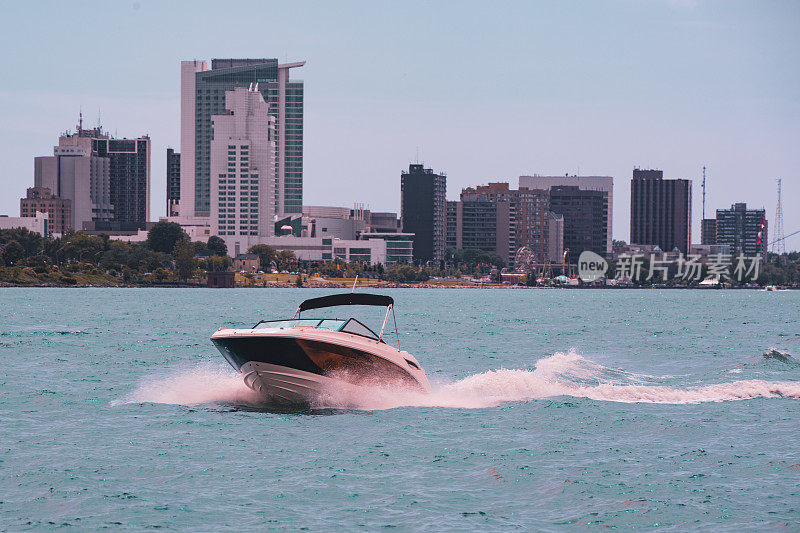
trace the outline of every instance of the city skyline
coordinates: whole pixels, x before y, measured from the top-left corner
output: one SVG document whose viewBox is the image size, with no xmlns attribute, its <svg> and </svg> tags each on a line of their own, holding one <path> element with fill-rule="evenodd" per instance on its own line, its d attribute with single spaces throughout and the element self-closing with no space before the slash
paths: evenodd
<svg viewBox="0 0 800 533">
<path fill-rule="evenodd" d="M 367 3 L 317 7 L 312 14 L 301 5 L 253 8 L 264 17 L 292 20 L 285 29 L 276 23 L 274 34 L 243 37 L 263 19 L 236 15 L 232 27 L 209 35 L 211 4 L 172 4 L 50 5 L 40 27 L 24 29 L 22 6 L 8 8 L 2 27 L 6 50 L 16 50 L 14 42 L 38 42 L 8 59 L 0 96 L 4 118 L 0 148 L 5 165 L 0 184 L 12 193 L 0 201 L 0 213 L 15 215 L 33 176 L 33 157 L 49 153 L 54 135 L 75 124 L 80 109 L 90 127 L 99 106 L 103 125 L 119 137 L 149 134 L 152 140 L 152 221 L 165 214 L 166 146 L 179 150 L 179 61 L 215 57 L 277 57 L 281 60 L 307 59 L 301 76 L 306 88 L 304 204 L 350 205 L 362 201 L 377 211 L 400 211 L 399 171 L 415 160 L 448 173 L 448 199 L 453 200 L 464 187 L 506 180 L 516 187 L 518 176 L 528 174 L 612 175 L 616 181 L 613 238 L 629 241 L 629 182 L 633 167 L 662 169 L 665 177 L 693 180 L 693 242 L 700 242 L 700 175 L 703 164 L 708 168 L 707 214 L 739 202 L 765 209 L 768 221 L 775 217 L 776 178 L 782 177 L 786 234 L 800 229 L 800 214 L 789 208 L 798 194 L 798 183 L 791 174 L 798 165 L 800 98 L 795 92 L 800 70 L 791 56 L 799 41 L 800 9 L 797 5 L 667 1 L 639 5 L 626 2 L 553 6 L 515 4 L 515 8 L 498 14 L 476 3 L 454 12 L 443 5 L 413 4 L 372 10 Z M 82 19 L 90 9 L 97 16 L 127 15 L 118 26 L 70 35 L 51 30 Z M 105 42 L 90 70 L 63 58 L 96 40 Z M 189 20 L 166 33 L 162 27 L 184 10 Z M 135 49 L 124 46 L 134 35 L 147 37 Z M 787 239 L 787 249 L 800 249 L 800 235 Z M 406 27 L 408 34 L 387 35 L 388 28 Z"/>
</svg>

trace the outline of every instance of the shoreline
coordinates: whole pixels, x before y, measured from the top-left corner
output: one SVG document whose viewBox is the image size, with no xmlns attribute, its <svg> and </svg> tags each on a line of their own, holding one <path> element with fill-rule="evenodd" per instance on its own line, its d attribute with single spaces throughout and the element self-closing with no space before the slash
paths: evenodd
<svg viewBox="0 0 800 533">
<path fill-rule="evenodd" d="M 381 289 L 439 289 L 494 290 L 642 290 L 752 290 L 769 292 L 763 287 L 731 287 L 645 286 L 608 286 L 598 285 L 534 286 L 489 284 L 479 285 L 445 285 L 421 283 L 417 284 L 399 283 L 384 283 L 377 285 L 370 285 L 358 286 L 358 290 Z M 212 288 L 202 284 L 180 283 L 144 284 L 17 284 L 6 282 L 0 282 L 0 291 L 4 288 L 35 288 L 39 289 L 54 288 L 82 289 L 89 288 L 122 288 L 183 289 L 208 289 L 219 290 L 225 288 Z M 272 283 L 267 285 L 245 285 L 226 288 L 230 289 L 267 289 L 284 288 L 307 289 L 343 289 L 352 288 L 352 284 L 346 283 L 319 283 L 309 284 L 299 287 L 292 283 Z M 776 292 L 785 291 L 800 290 L 800 287 L 790 287 L 778 287 Z"/>
</svg>

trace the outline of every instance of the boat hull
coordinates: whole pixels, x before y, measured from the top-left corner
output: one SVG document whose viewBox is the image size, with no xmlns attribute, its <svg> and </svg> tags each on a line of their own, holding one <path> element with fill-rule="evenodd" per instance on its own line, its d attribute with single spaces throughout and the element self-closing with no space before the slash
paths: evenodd
<svg viewBox="0 0 800 533">
<path fill-rule="evenodd" d="M 288 404 L 312 404 L 323 395 L 335 392 L 337 396 L 355 394 L 361 387 L 393 385 L 428 393 L 430 389 L 425 373 L 411 355 L 383 343 L 349 334 L 334 332 L 311 331 L 263 333 L 256 330 L 222 330 L 211 337 L 212 341 L 231 365 L 242 373 L 245 384 L 271 403 Z"/>
<path fill-rule="evenodd" d="M 260 362 L 251 361 L 242 366 L 240 370 L 247 387 L 256 392 L 268 403 L 286 405 L 314 405 L 326 395 L 335 390 L 344 395 L 354 394 L 359 390 L 357 386 L 335 379 L 291 368 Z"/>
</svg>

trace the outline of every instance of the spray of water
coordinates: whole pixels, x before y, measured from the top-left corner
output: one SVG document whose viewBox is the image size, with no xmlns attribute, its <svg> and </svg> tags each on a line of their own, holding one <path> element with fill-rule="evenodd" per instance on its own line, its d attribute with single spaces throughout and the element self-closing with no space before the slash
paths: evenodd
<svg viewBox="0 0 800 533">
<path fill-rule="evenodd" d="M 431 394 L 412 391 L 396 385 L 375 385 L 354 389 L 349 386 L 333 387 L 315 400 L 312 406 L 318 408 L 365 409 L 374 410 L 410 406 L 462 408 L 485 408 L 507 403 L 563 396 L 629 403 L 654 403 L 677 404 L 712 402 L 778 397 L 800 398 L 800 381 L 773 382 L 760 380 L 744 380 L 706 385 L 695 388 L 678 388 L 661 384 L 665 377 L 636 374 L 603 366 L 588 360 L 573 352 L 557 354 L 537 361 L 533 370 L 503 369 L 477 374 L 455 382 L 435 385 Z M 219 403 L 258 405 L 261 398 L 245 386 L 240 375 L 226 367 L 207 363 L 143 381 L 134 392 L 116 403 L 164 403 L 188 405 Z"/>
<path fill-rule="evenodd" d="M 218 363 L 207 362 L 172 370 L 165 375 L 149 377 L 142 380 L 134 391 L 123 398 L 112 402 L 112 406 L 130 403 L 155 403 L 185 405 L 216 404 L 224 403 L 248 405 L 258 405 L 261 401 L 258 394 L 246 387 L 240 374 L 234 372 L 231 368 Z"/>
</svg>

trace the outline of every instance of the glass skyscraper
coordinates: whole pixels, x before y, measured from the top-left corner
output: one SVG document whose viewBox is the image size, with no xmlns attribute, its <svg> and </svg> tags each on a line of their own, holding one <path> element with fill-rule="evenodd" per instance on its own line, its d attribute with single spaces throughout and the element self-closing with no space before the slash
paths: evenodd
<svg viewBox="0 0 800 533">
<path fill-rule="evenodd" d="M 238 87 L 252 87 L 260 92 L 268 106 L 268 113 L 274 117 L 276 130 L 275 183 L 278 193 L 275 203 L 275 213 L 302 213 L 303 158 L 303 81 L 289 79 L 289 69 L 303 66 L 304 62 L 279 64 L 277 59 L 213 59 L 209 70 L 205 61 L 184 61 L 181 65 L 181 174 L 180 213 L 182 217 L 208 217 L 211 209 L 210 149 L 213 136 L 212 115 L 225 114 L 225 92 Z"/>
</svg>

